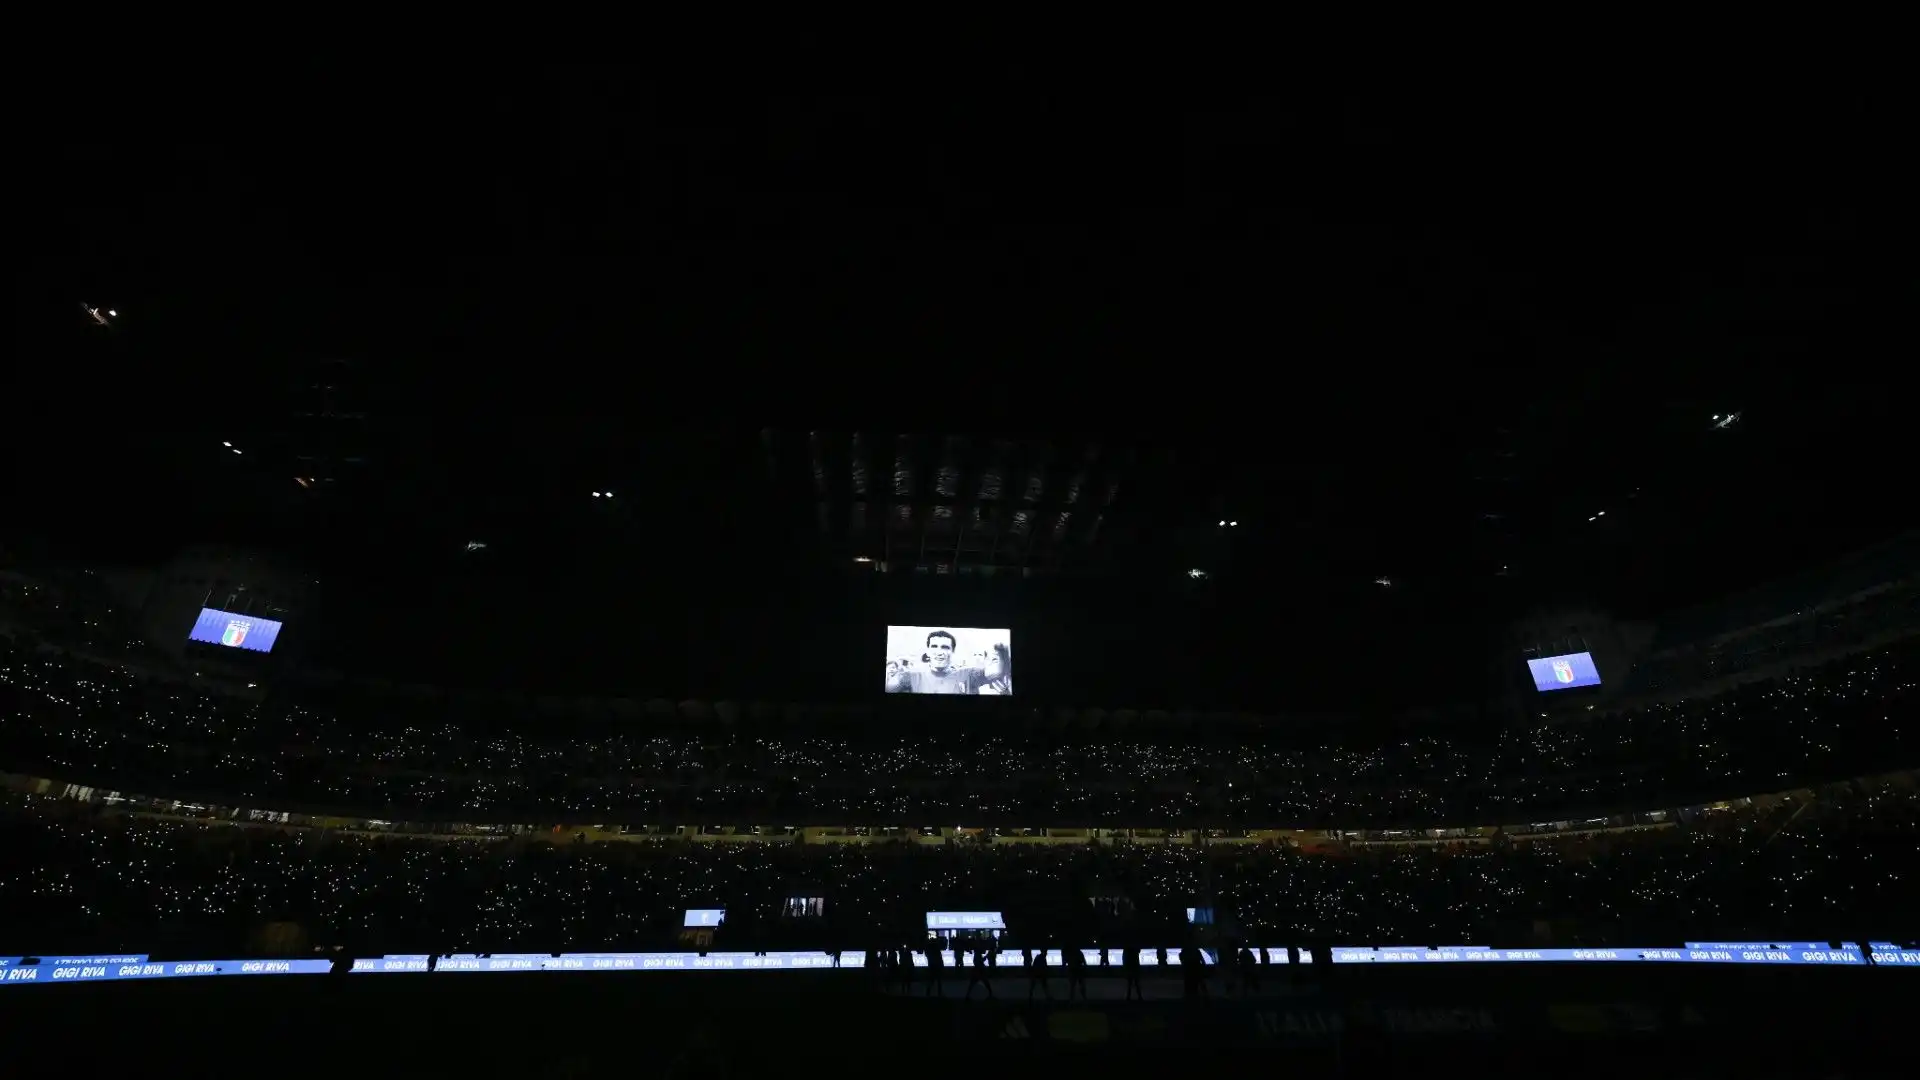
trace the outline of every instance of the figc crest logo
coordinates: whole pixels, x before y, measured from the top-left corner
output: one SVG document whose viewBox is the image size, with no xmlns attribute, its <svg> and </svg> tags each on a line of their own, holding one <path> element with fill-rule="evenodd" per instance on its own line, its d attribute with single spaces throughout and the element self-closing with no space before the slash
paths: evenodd
<svg viewBox="0 0 1920 1080">
<path fill-rule="evenodd" d="M 1557 681 L 1563 684 L 1569 684 L 1574 681 L 1575 675 L 1571 663 L 1564 660 L 1556 660 L 1551 664 Z M 230 624 L 229 635 L 233 632 Z"/>
<path fill-rule="evenodd" d="M 222 634 L 221 640 L 224 645 L 231 647 L 238 647 L 242 645 L 251 626 L 248 622 L 237 620 L 231 620 L 227 624 Z M 1562 681 L 1568 681 L 1572 677 L 1568 675 Z"/>
</svg>

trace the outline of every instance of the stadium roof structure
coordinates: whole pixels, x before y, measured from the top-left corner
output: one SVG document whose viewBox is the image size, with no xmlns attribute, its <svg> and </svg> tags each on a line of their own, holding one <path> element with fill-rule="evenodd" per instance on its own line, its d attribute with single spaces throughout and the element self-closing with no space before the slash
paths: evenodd
<svg viewBox="0 0 1920 1080">
<path fill-rule="evenodd" d="M 1111 568 L 1126 543 L 1138 540 L 1142 522 L 1150 520 L 1167 465 L 1166 454 L 1146 446 L 1071 439 L 767 429 L 763 434 L 769 471 L 789 493 L 807 489 L 820 540 L 832 558 L 879 571 L 990 576 Z"/>
<path fill-rule="evenodd" d="M 1438 621 L 1573 599 L 1650 611 L 1700 601 L 1853 548 L 1902 526 L 1899 403 L 1843 364 L 1904 339 L 1900 272 L 1869 257 L 1862 195 L 1755 183 L 1789 133 L 1823 161 L 1850 145 L 1829 114 L 1803 101 L 1738 118 L 1677 116 L 1670 101 L 1629 133 L 1614 101 L 1495 113 L 1393 98 L 1312 114 L 1277 102 L 1003 117 L 981 101 L 930 125 L 896 103 L 787 104 L 755 118 L 663 114 L 614 78 L 536 79 L 379 145 L 377 171 L 399 187 L 366 190 L 374 144 L 182 145 L 165 125 L 121 124 L 117 143 L 62 133 L 35 150 L 49 181 L 43 305 L 21 297 L 22 344 L 41 358 L 11 396 L 51 404 L 7 428 L 22 475 L 13 520 L 60 532 L 73 550 L 216 539 L 298 550 L 326 570 L 406 591 L 540 577 L 585 600 L 617 581 L 749 590 L 812 567 L 838 572 L 1130 581 L 1305 619 L 1407 606 Z M 1646 192 L 1589 166 L 1652 145 L 1667 176 L 1740 174 L 1739 184 Z M 1460 176 L 1436 174 L 1434 160 L 1470 162 Z"/>
<path fill-rule="evenodd" d="M 1645 402 L 1589 387 L 1576 400 L 1491 398 L 1434 417 L 1408 401 L 1324 400 L 1310 419 L 1277 410 L 1270 427 L 1223 411 L 1218 431 L 1172 417 L 1152 427 L 907 430 L 889 424 L 809 428 L 747 421 L 630 422 L 619 415 L 382 414 L 378 406 L 319 420 L 271 397 L 247 414 L 121 428 L 128 456 L 54 462 L 21 485 L 47 522 L 110 544 L 144 538 L 158 555 L 191 540 L 247 541 L 298 552 L 328 570 L 425 582 L 482 567 L 520 574 L 602 577 L 620 567 L 699 568 L 707 583 L 822 571 L 992 578 L 1093 578 L 1195 592 L 1235 590 L 1270 598 L 1421 598 L 1438 604 L 1497 593 L 1519 603 L 1618 603 L 1651 613 L 1758 584 L 1900 531 L 1904 504 L 1883 490 L 1897 425 L 1875 425 L 1883 406 L 1863 393 L 1763 403 L 1751 386 L 1739 427 L 1719 429 L 1707 400 Z"/>
</svg>

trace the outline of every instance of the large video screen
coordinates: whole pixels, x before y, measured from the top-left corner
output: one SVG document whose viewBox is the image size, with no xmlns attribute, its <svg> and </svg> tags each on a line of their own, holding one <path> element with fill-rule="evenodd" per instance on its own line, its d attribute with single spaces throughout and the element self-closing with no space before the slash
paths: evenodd
<svg viewBox="0 0 1920 1080">
<path fill-rule="evenodd" d="M 1537 689 L 1542 692 L 1597 686 L 1601 683 L 1593 658 L 1588 651 L 1529 660 L 1528 665 Z"/>
<path fill-rule="evenodd" d="M 885 683 L 887 693 L 939 695 L 950 694 L 1013 696 L 1009 630 L 934 626 L 888 626 Z"/>
<path fill-rule="evenodd" d="M 259 618 L 203 607 L 188 638 L 192 641 L 264 653 L 270 652 L 283 625 L 280 621 Z"/>
</svg>

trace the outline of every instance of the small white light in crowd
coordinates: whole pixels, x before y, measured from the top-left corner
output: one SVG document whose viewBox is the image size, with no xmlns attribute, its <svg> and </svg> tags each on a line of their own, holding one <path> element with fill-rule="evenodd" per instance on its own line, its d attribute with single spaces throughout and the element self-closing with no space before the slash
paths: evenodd
<svg viewBox="0 0 1920 1080">
<path fill-rule="evenodd" d="M 1238 522 L 1235 520 L 1228 523 L 1230 527 L 1237 527 Z"/>
<path fill-rule="evenodd" d="M 598 491 L 591 492 L 593 498 L 598 498 L 602 497 L 602 493 Z"/>
<path fill-rule="evenodd" d="M 109 317 L 117 317 L 117 310 L 109 309 L 107 313 Z"/>
<path fill-rule="evenodd" d="M 232 448 L 231 452 L 237 455 L 244 453 L 240 449 L 236 448 Z"/>
<path fill-rule="evenodd" d="M 1228 524 L 1223 518 L 1219 523 L 1219 527 L 1224 527 Z"/>
<path fill-rule="evenodd" d="M 222 443 L 223 447 L 231 448 L 233 444 L 229 441 L 223 441 Z"/>
<path fill-rule="evenodd" d="M 1606 511 L 1602 510 L 1602 511 L 1597 512 L 1595 516 L 1598 517 L 1605 516 Z"/>
<path fill-rule="evenodd" d="M 1188 571 L 1189 578 L 1197 580 L 1204 580 L 1207 576 L 1206 571 L 1198 568 L 1193 568 Z"/>
<path fill-rule="evenodd" d="M 1595 516 L 1590 516 L 1588 520 L 1592 522 L 1597 520 L 1597 515 Z"/>
<path fill-rule="evenodd" d="M 870 563 L 873 561 L 871 557 L 861 556 L 857 556 L 852 560 L 857 563 Z"/>
</svg>

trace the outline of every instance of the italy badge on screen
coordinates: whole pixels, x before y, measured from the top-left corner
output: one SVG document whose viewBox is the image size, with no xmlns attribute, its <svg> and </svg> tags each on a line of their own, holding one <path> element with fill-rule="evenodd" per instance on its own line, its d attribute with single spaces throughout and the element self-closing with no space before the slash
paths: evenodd
<svg viewBox="0 0 1920 1080">
<path fill-rule="evenodd" d="M 271 653 L 283 623 L 277 620 L 211 608 L 202 608 L 188 636 L 190 641 L 259 653 Z"/>
<path fill-rule="evenodd" d="M 1590 653 L 1582 652 L 1528 659 L 1526 663 L 1536 689 L 1543 692 L 1601 685 L 1601 681 Z"/>
</svg>

